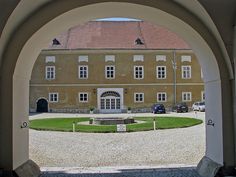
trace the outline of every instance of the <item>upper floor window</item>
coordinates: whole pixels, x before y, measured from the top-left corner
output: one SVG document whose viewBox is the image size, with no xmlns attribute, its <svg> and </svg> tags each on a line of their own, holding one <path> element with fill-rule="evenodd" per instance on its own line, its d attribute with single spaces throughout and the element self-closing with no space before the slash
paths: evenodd
<svg viewBox="0 0 236 177">
<path fill-rule="evenodd" d="M 56 59 L 56 57 L 54 56 L 46 56 L 45 59 L 45 63 L 49 63 L 50 62 L 55 63 Z"/>
<path fill-rule="evenodd" d="M 45 78 L 49 80 L 55 79 L 55 66 L 46 66 L 45 71 Z"/>
<path fill-rule="evenodd" d="M 165 63 L 166 59 L 166 55 L 156 55 L 156 59 L 157 63 L 159 61 L 164 61 Z"/>
<path fill-rule="evenodd" d="M 80 55 L 78 58 L 78 62 L 88 62 L 88 55 Z"/>
<path fill-rule="evenodd" d="M 57 93 L 49 93 L 49 102 L 58 102 L 59 98 L 59 94 Z"/>
<path fill-rule="evenodd" d="M 157 72 L 156 70 L 157 74 L 157 78 L 160 79 L 165 79 L 166 77 L 166 66 L 157 66 Z"/>
<path fill-rule="evenodd" d="M 192 101 L 192 93 L 190 92 L 182 92 L 182 101 L 185 102 Z"/>
<path fill-rule="evenodd" d="M 191 56 L 189 55 L 185 55 L 181 56 L 181 62 L 191 62 Z"/>
<path fill-rule="evenodd" d="M 105 55 L 105 62 L 115 62 L 115 55 Z"/>
<path fill-rule="evenodd" d="M 87 79 L 88 77 L 88 66 L 86 65 L 80 65 L 78 66 L 79 74 L 79 78 L 82 79 Z"/>
<path fill-rule="evenodd" d="M 158 92 L 157 95 L 157 102 L 166 102 L 167 100 L 167 96 L 166 92 Z"/>
<path fill-rule="evenodd" d="M 144 55 L 135 55 L 134 54 L 133 59 L 134 62 L 139 61 L 143 62 L 144 60 Z"/>
<path fill-rule="evenodd" d="M 144 93 L 134 93 L 134 102 L 144 102 Z"/>
<path fill-rule="evenodd" d="M 88 102 L 88 93 L 86 92 L 80 92 L 79 95 L 79 101 L 82 102 Z"/>
<path fill-rule="evenodd" d="M 143 79 L 144 77 L 144 67 L 142 66 L 134 66 L 134 78 L 137 79 Z"/>
<path fill-rule="evenodd" d="M 105 66 L 105 71 L 106 79 L 114 79 L 115 77 L 115 66 Z"/>
<path fill-rule="evenodd" d="M 191 66 L 182 66 L 182 79 L 190 79 L 191 77 Z"/>
</svg>

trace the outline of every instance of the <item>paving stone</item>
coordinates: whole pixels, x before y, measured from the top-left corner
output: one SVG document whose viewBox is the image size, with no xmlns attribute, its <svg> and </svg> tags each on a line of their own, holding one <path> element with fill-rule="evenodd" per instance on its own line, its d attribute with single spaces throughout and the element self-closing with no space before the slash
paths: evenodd
<svg viewBox="0 0 236 177">
<path fill-rule="evenodd" d="M 84 173 L 83 172 L 79 173 L 75 173 L 74 171 L 54 172 L 46 171 L 39 177 L 200 177 L 194 168 L 184 168 L 164 169 L 155 169 L 149 168 L 151 169 L 126 169 L 122 170 L 122 169 L 118 172 L 112 172 L 106 173 L 108 172 L 103 173 L 102 171 L 99 173 L 93 173 L 93 171 Z"/>
</svg>

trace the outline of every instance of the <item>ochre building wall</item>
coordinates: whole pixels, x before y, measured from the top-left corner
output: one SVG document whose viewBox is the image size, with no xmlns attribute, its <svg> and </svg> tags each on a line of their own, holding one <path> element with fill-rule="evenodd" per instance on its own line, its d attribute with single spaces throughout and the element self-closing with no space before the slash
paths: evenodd
<svg viewBox="0 0 236 177">
<path fill-rule="evenodd" d="M 90 107 L 94 107 L 97 112 L 101 112 L 98 106 L 98 96 L 97 92 L 99 88 L 113 88 L 123 88 L 123 104 L 120 112 L 126 112 L 128 107 L 131 107 L 133 111 L 148 112 L 153 104 L 157 102 L 157 92 L 165 92 L 167 97 L 165 102 L 161 102 L 168 108 L 172 107 L 174 103 L 174 75 L 173 62 L 176 61 L 176 102 L 182 102 L 182 92 L 191 92 L 191 100 L 186 102 L 190 107 L 196 101 L 202 100 L 202 93 L 204 93 L 204 84 L 202 80 L 201 69 L 196 58 L 192 50 L 107 50 L 43 50 L 36 61 L 32 73 L 30 84 L 30 111 L 35 112 L 37 107 L 37 102 L 41 97 L 48 101 L 48 110 L 52 112 L 88 112 Z M 78 74 L 78 65 L 84 65 L 88 66 L 88 79 L 79 79 Z M 107 79 L 105 76 L 105 65 L 110 65 L 115 66 L 115 79 Z M 45 78 L 45 66 L 55 66 L 55 79 L 49 80 Z M 144 79 L 134 79 L 134 66 L 143 66 L 144 70 Z M 157 79 L 156 66 L 166 66 L 166 79 Z M 182 79 L 182 66 L 191 66 L 191 79 Z M 134 102 L 134 93 L 144 93 L 143 102 Z M 87 102 L 80 102 L 79 97 L 79 92 L 84 92 L 88 94 L 88 98 Z M 50 102 L 49 93 L 58 93 L 58 102 Z M 166 56 L 166 61 L 156 61 L 156 55 L 162 55 Z M 105 61 L 105 55 L 114 55 L 115 61 Z M 133 55 L 143 55 L 143 61 L 134 61 Z M 46 56 L 55 56 L 55 62 L 46 62 Z M 79 61 L 78 56 L 88 56 L 88 61 Z M 191 56 L 191 61 L 182 60 L 181 56 Z"/>
</svg>

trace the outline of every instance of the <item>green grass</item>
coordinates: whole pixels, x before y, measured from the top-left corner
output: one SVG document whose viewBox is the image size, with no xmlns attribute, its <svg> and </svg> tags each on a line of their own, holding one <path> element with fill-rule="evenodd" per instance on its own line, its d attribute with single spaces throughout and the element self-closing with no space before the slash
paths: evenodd
<svg viewBox="0 0 236 177">
<path fill-rule="evenodd" d="M 31 120 L 30 123 L 30 127 L 31 129 L 42 130 L 61 131 L 65 131 L 69 132 L 72 131 L 72 126 L 73 122 L 76 122 L 76 132 L 107 133 L 116 132 L 116 126 L 114 125 L 89 125 L 77 124 L 79 122 L 84 122 L 89 121 L 89 118 L 46 118 L 48 119 L 43 119 Z M 158 129 L 164 129 L 179 128 L 188 127 L 200 124 L 202 123 L 202 120 L 190 118 L 177 117 L 160 117 L 156 118 L 156 125 Z M 127 131 L 130 132 L 141 131 L 145 131 L 152 130 L 153 128 L 153 117 L 135 117 L 135 120 L 145 121 L 143 123 L 135 124 L 131 124 L 127 125 Z"/>
</svg>

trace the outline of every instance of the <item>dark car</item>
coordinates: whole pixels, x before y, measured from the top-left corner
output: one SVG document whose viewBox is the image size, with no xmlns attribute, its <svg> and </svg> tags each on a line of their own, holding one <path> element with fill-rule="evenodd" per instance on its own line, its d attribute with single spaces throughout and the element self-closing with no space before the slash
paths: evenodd
<svg viewBox="0 0 236 177">
<path fill-rule="evenodd" d="M 179 103 L 175 105 L 172 109 L 173 112 L 178 112 L 176 113 L 184 112 L 188 112 L 188 107 L 186 103 Z"/>
<path fill-rule="evenodd" d="M 154 114 L 161 113 L 166 113 L 166 112 L 165 108 L 163 104 L 154 104 L 152 107 L 152 111 Z"/>
</svg>

